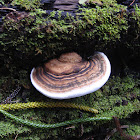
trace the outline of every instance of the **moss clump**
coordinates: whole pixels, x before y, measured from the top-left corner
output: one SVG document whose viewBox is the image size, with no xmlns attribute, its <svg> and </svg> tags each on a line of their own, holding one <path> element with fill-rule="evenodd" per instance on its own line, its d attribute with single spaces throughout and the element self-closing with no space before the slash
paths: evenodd
<svg viewBox="0 0 140 140">
<path fill-rule="evenodd" d="M 134 79 L 131 75 L 121 79 L 119 77 L 115 77 L 111 78 L 110 79 L 102 89 L 88 95 L 81 97 L 73 99 L 67 100 L 64 102 L 68 102 L 77 103 L 83 105 L 87 105 L 95 108 L 99 110 L 99 114 L 95 115 L 98 117 L 109 117 L 116 116 L 121 119 L 130 118 L 131 118 L 131 114 L 134 112 L 138 112 L 140 107 L 140 104 L 138 99 L 139 95 L 139 81 Z M 48 124 L 51 123 L 56 123 L 68 120 L 72 120 L 82 115 L 83 118 L 90 117 L 94 116 L 92 114 L 81 111 L 68 109 L 68 110 L 60 108 L 52 109 L 43 109 L 39 108 L 41 109 L 31 109 L 15 111 L 9 111 L 13 114 L 17 116 L 21 116 L 26 119 L 31 120 L 35 122 L 43 122 Z M 68 126 L 54 129 L 46 130 L 37 129 L 31 128 L 30 131 L 24 132 L 20 137 L 20 135 L 17 137 L 22 138 L 22 135 L 23 136 L 27 138 L 32 137 L 38 137 L 36 138 L 42 137 L 43 140 L 46 136 L 46 138 L 57 139 L 59 138 L 64 139 L 74 136 L 78 136 L 77 131 L 80 131 L 80 124 L 73 124 L 71 129 L 67 129 L 67 127 L 71 127 L 72 126 Z M 96 129 L 100 126 L 106 122 L 101 121 L 103 122 L 94 122 L 84 123 L 84 132 L 87 133 L 92 131 L 96 131 Z M 44 100 L 44 95 L 40 95 L 37 91 L 32 91 L 33 94 L 30 95 L 29 101 L 32 101 L 37 100 L 36 98 L 37 96 L 39 101 L 45 100 L 44 101 L 55 101 L 46 97 Z M 15 134 L 11 131 L 12 135 L 8 136 L 11 137 Z M 110 125 L 110 127 L 114 127 L 113 125 L 109 124 L 106 126 Z M 5 120 L 3 117 L 1 121 Z M 22 129 L 26 128 L 24 125 Z M 7 136 L 7 133 L 5 133 L 5 136 Z M 56 99 L 55 102 L 57 102 Z M 14 123 L 16 126 L 15 122 Z M 94 124 L 94 129 L 93 127 Z"/>
<path fill-rule="evenodd" d="M 133 136 L 139 135 L 140 133 L 140 128 L 139 124 L 131 124 L 133 125 L 129 124 L 129 128 L 127 129 L 127 133 L 128 133 Z"/>
<path fill-rule="evenodd" d="M 138 7 L 137 5 L 133 8 L 135 8 L 135 12 L 132 12 L 130 16 L 129 17 L 129 25 L 130 25 L 127 31 L 127 34 L 124 35 L 122 39 L 123 45 L 127 46 L 127 47 L 132 49 L 133 53 L 136 57 L 139 56 L 139 49 L 138 49 L 140 46 L 140 7 Z M 127 40 L 127 41 L 125 40 L 126 38 Z"/>
<path fill-rule="evenodd" d="M 13 0 L 12 3 L 12 5 L 16 5 L 20 6 L 20 7 L 25 9 L 26 10 L 32 11 L 39 8 L 41 4 L 40 1 L 41 0 Z"/>
<path fill-rule="evenodd" d="M 33 101 L 56 101 L 43 96 L 32 87 L 30 82 L 29 75 L 32 68 L 49 59 L 58 55 L 64 51 L 76 51 L 85 56 L 88 56 L 95 51 L 109 51 L 112 53 L 113 48 L 117 48 L 117 49 L 121 55 L 122 49 L 124 58 L 127 56 L 127 63 L 123 63 L 134 76 L 126 76 L 124 73 L 124 69 L 119 72 L 120 76 L 112 76 L 106 84 L 99 90 L 86 96 L 74 99 L 66 100 L 66 102 L 72 102 L 93 107 L 99 110 L 99 114 L 96 116 L 118 116 L 124 123 L 127 118 L 131 118 L 131 114 L 139 111 L 139 84 L 137 70 L 139 70 L 139 64 L 135 62 L 138 60 L 139 56 L 138 50 L 139 46 L 139 35 L 140 31 L 139 16 L 139 9 L 137 5 L 135 8 L 135 12 L 129 13 L 126 8 L 128 8 L 119 4 L 114 0 L 102 0 L 100 4 L 92 1 L 86 4 L 80 5 L 78 9 L 74 12 L 67 12 L 58 10 L 56 11 L 50 11 L 42 9 L 42 6 L 38 0 L 27 0 L 23 2 L 23 0 L 13 0 L 11 4 L 17 6 L 16 12 L 9 12 L 3 19 L 3 24 L 0 28 L 2 32 L 0 35 L 1 40 L 0 41 L 1 46 L 0 49 L 0 72 L 2 76 L 0 78 L 0 101 L 4 99 L 19 85 L 23 87 L 23 93 L 17 96 L 14 101 L 19 102 L 24 101 L 28 102 Z M 6 122 L 5 133 L 0 133 L 1 139 L 13 139 L 18 133 L 18 139 L 44 139 L 66 139 L 73 136 L 77 138 L 81 127 L 80 124 L 48 130 L 36 129 L 22 126 L 21 131 L 17 132 L 17 130 L 21 125 L 14 122 L 6 118 L 1 114 L 0 130 L 3 126 L 3 123 Z M 11 113 L 33 121 L 37 121 L 47 123 L 56 123 L 81 117 L 91 117 L 94 115 L 88 113 L 77 111 L 79 110 L 51 109 L 30 109 L 26 110 L 10 111 Z M 105 129 L 109 127 L 115 127 L 109 122 L 91 122 L 83 124 L 84 128 L 84 133 L 88 133 L 91 132 L 96 133 L 101 127 Z M 133 135 L 138 134 L 136 125 L 135 127 L 136 131 L 132 134 L 128 129 L 128 133 Z M 11 130 L 7 127 L 11 124 Z M 126 54 L 129 49 L 130 55 Z"/>
<path fill-rule="evenodd" d="M 11 138 L 12 135 L 21 134 L 26 132 L 30 132 L 30 129 L 26 127 L 24 127 L 23 129 L 21 125 L 16 125 L 16 126 L 10 122 L 2 121 L 0 121 L 0 138 L 3 139 L 7 140 L 6 139 L 8 140 L 9 139 L 4 136 L 8 136 L 6 137 L 10 136 Z"/>
<path fill-rule="evenodd" d="M 120 39 L 121 33 L 122 32 L 126 31 L 128 27 L 127 22 L 127 16 L 125 12 L 126 7 L 123 6 L 116 3 L 116 1 L 103 1 L 103 7 L 97 6 L 95 8 L 88 6 L 83 7 L 85 8 L 80 8 L 73 14 L 69 12 L 59 11 L 53 11 L 48 13 L 40 7 L 32 8 L 28 8 L 28 12 L 20 12 L 10 13 L 5 17 L 3 27 L 3 32 L 0 36 L 1 40 L 1 47 L 0 49 L 1 53 L 0 57 L 1 63 L 6 69 L 11 69 L 8 71 L 14 75 L 15 71 L 19 71 L 19 67 L 23 70 L 29 71 L 35 65 L 36 65 L 42 61 L 57 55 L 59 52 L 71 50 L 81 52 L 79 53 L 89 54 L 95 50 L 102 51 L 106 49 L 110 49 L 116 47 L 115 42 Z M 20 5 L 20 2 L 24 1 L 13 1 L 14 5 Z M 30 0 L 21 5 L 25 7 Z M 32 1 L 34 6 L 38 5 L 36 1 Z M 124 9 L 123 13 L 120 10 Z M 121 15 L 123 14 L 123 18 Z"/>
<path fill-rule="evenodd" d="M 119 9 L 113 6 L 113 8 L 111 7 L 106 6 L 105 8 L 102 8 L 98 6 L 97 5 L 96 9 L 90 8 L 92 9 L 82 9 L 83 13 L 83 17 L 82 20 L 87 22 L 83 23 L 82 26 L 86 29 L 84 33 L 82 32 L 81 32 L 83 37 L 88 40 L 89 39 L 98 38 L 98 42 L 100 42 L 104 43 L 104 45 L 109 43 L 110 42 L 114 43 L 121 38 L 120 37 L 121 32 L 127 30 L 128 26 L 127 25 L 127 21 L 123 18 L 119 17 L 121 16 L 120 14 L 122 13 L 114 13 L 116 12 L 120 12 L 118 11 L 122 9 L 121 8 Z M 103 48 L 103 44 L 99 44 L 102 46 Z M 80 30 L 82 31 L 81 28 Z M 87 30 L 88 29 L 90 30 Z M 78 34 L 78 31 L 77 32 Z"/>
<path fill-rule="evenodd" d="M 101 47 L 97 49 L 103 49 L 102 47 L 111 42 L 111 41 L 116 42 L 120 37 L 121 32 L 127 30 L 128 27 L 126 18 L 126 14 L 127 13 L 123 12 L 124 16 L 122 19 L 121 12 L 122 8 L 125 12 L 126 7 L 116 4 L 116 2 L 112 0 L 108 1 L 103 1 L 103 7 L 96 6 L 95 8 L 91 7 L 79 8 L 74 15 L 68 12 L 58 11 L 51 11 L 48 15 L 44 15 L 46 12 L 42 10 L 39 6 L 38 1 L 32 1 L 31 5 L 38 5 L 38 7 L 32 8 L 27 8 L 31 13 L 31 15 L 34 15 L 33 21 L 30 16 L 26 16 L 20 20 L 5 20 L 4 27 L 5 28 L 4 32 L 11 32 L 1 38 L 3 38 L 2 44 L 5 44 L 5 40 L 9 45 L 15 46 L 15 48 L 22 51 L 27 49 L 26 53 L 31 54 L 32 51 L 40 52 L 48 56 L 50 52 L 56 48 L 56 50 L 60 50 L 68 48 L 74 49 L 76 47 L 80 48 L 81 45 L 87 41 L 96 40 L 97 44 L 101 46 Z M 30 1 L 20 1 L 16 0 L 11 3 L 24 6 L 23 7 L 30 6 Z M 10 40 L 6 40 L 6 38 L 12 38 L 12 43 Z M 95 50 L 94 46 L 92 49 Z M 18 42 L 16 41 L 18 37 Z"/>
</svg>

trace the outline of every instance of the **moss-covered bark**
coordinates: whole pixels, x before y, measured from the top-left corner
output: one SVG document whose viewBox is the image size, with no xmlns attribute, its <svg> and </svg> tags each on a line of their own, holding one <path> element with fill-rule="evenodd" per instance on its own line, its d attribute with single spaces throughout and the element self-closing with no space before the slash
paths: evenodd
<svg viewBox="0 0 140 140">
<path fill-rule="evenodd" d="M 43 101 L 57 101 L 45 97 L 33 88 L 30 82 L 29 74 L 32 68 L 47 60 L 57 56 L 64 52 L 71 51 L 75 51 L 79 53 L 84 57 L 90 56 L 95 51 L 101 51 L 105 52 L 111 61 L 112 69 L 112 74 L 109 80 L 100 90 L 85 96 L 74 99 L 66 100 L 65 101 L 93 107 L 99 110 L 99 114 L 95 116 L 107 117 L 116 116 L 121 119 L 122 123 L 131 126 L 126 130 L 129 135 L 139 135 L 139 126 L 137 121 L 131 123 L 132 118 L 137 118 L 136 111 L 138 114 L 140 107 L 139 99 L 140 95 L 139 80 L 140 69 L 139 64 L 140 42 L 140 9 L 137 5 L 132 12 L 128 11 L 127 7 L 117 3 L 115 0 L 102 0 L 96 3 L 95 1 L 90 0 L 89 2 L 79 6 L 75 11 L 50 10 L 46 10 L 44 5 L 38 0 L 26 1 L 21 0 L 3 1 L 0 4 L 1 8 L 4 5 L 8 7 L 8 1 L 16 11 L 10 10 L 5 11 L 0 8 L 1 17 L 3 17 L 2 22 L 0 19 L 0 39 L 0 74 L 0 101 L 4 100 L 17 86 L 21 86 L 22 90 L 14 100 L 17 102 Z M 73 137 L 81 137 L 81 124 L 74 124 L 71 126 L 47 130 L 32 128 L 18 124 L 0 114 L 0 139 L 12 139 L 17 136 L 20 139 L 65 139 Z M 84 118 L 93 116 L 93 114 L 71 109 L 66 110 L 58 108 L 59 109 L 31 109 L 15 111 L 10 111 L 10 113 L 26 118 L 33 121 L 49 123 L 55 123 L 82 117 Z M 104 139 L 107 134 L 107 128 L 112 129 L 115 127 L 113 122 L 94 122 L 84 123 L 83 126 L 84 134 L 91 134 L 102 133 L 99 128 L 101 128 L 106 132 L 99 138 Z M 116 133 L 112 138 L 116 139 L 119 137 Z"/>
</svg>

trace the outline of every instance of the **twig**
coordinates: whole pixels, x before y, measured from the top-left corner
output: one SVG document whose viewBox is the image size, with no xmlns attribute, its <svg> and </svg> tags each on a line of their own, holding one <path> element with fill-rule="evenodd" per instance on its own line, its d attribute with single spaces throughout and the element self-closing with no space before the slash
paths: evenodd
<svg viewBox="0 0 140 140">
<path fill-rule="evenodd" d="M 138 140 L 138 136 L 132 136 L 125 133 L 123 131 L 121 128 L 121 126 L 118 118 L 117 117 L 113 117 L 115 124 L 116 124 L 116 128 L 117 130 L 124 139 L 129 140 Z"/>
<path fill-rule="evenodd" d="M 19 133 L 17 133 L 14 139 L 15 140 L 17 140 L 17 138 L 19 134 Z M 21 129 L 23 125 L 22 124 L 18 131 L 19 132 Z"/>
<path fill-rule="evenodd" d="M 12 8 L 11 8 L 4 7 L 0 8 L 0 10 L 11 10 L 15 12 L 16 12 L 16 10 Z"/>
<path fill-rule="evenodd" d="M 21 87 L 19 86 L 5 99 L 5 100 L 0 103 L 2 104 L 11 103 L 11 101 L 15 96 L 16 98 L 16 96 L 19 92 L 21 89 Z"/>
<path fill-rule="evenodd" d="M 136 1 L 134 0 L 132 2 L 132 4 L 131 2 L 129 6 L 130 6 Z"/>
<path fill-rule="evenodd" d="M 115 127 L 105 138 L 104 140 L 109 140 L 112 135 L 117 132 L 117 129 Z M 119 128 L 123 129 L 124 128 L 128 128 L 130 126 L 126 125 L 123 125 Z"/>
</svg>

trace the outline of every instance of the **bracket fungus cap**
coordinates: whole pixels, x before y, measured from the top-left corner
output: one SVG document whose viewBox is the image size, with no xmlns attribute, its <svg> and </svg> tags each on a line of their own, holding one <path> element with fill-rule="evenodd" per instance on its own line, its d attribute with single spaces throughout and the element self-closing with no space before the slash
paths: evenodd
<svg viewBox="0 0 140 140">
<path fill-rule="evenodd" d="M 63 54 L 57 59 L 53 59 L 47 62 L 42 66 L 37 67 L 32 69 L 30 76 L 31 81 L 34 87 L 40 92 L 46 96 L 47 96 L 54 99 L 66 99 L 78 97 L 91 93 L 97 90 L 103 86 L 107 81 L 110 75 L 111 71 L 111 66 L 109 61 L 107 57 L 104 53 L 98 52 L 97 52 L 88 60 L 83 60 L 81 56 L 74 52 L 70 52 L 72 53 L 67 53 Z"/>
</svg>

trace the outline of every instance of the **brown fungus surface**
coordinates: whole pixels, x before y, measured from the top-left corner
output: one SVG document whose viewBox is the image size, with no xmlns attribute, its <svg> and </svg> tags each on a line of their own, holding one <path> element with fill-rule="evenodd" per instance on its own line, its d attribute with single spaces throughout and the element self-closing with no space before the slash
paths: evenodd
<svg viewBox="0 0 140 140">
<path fill-rule="evenodd" d="M 35 88 L 42 93 L 47 96 L 51 98 L 60 99 L 67 99 L 82 96 L 88 94 L 97 90 L 104 85 L 107 80 L 108 80 L 110 73 L 111 70 L 109 61 L 107 57 L 102 53 L 98 52 L 93 55 L 88 61 L 84 60 L 83 60 L 81 56 L 74 52 L 70 52 L 72 53 L 67 53 L 63 54 L 57 59 L 53 59 L 47 62 L 42 66 L 33 69 L 31 73 L 31 81 Z"/>
</svg>

